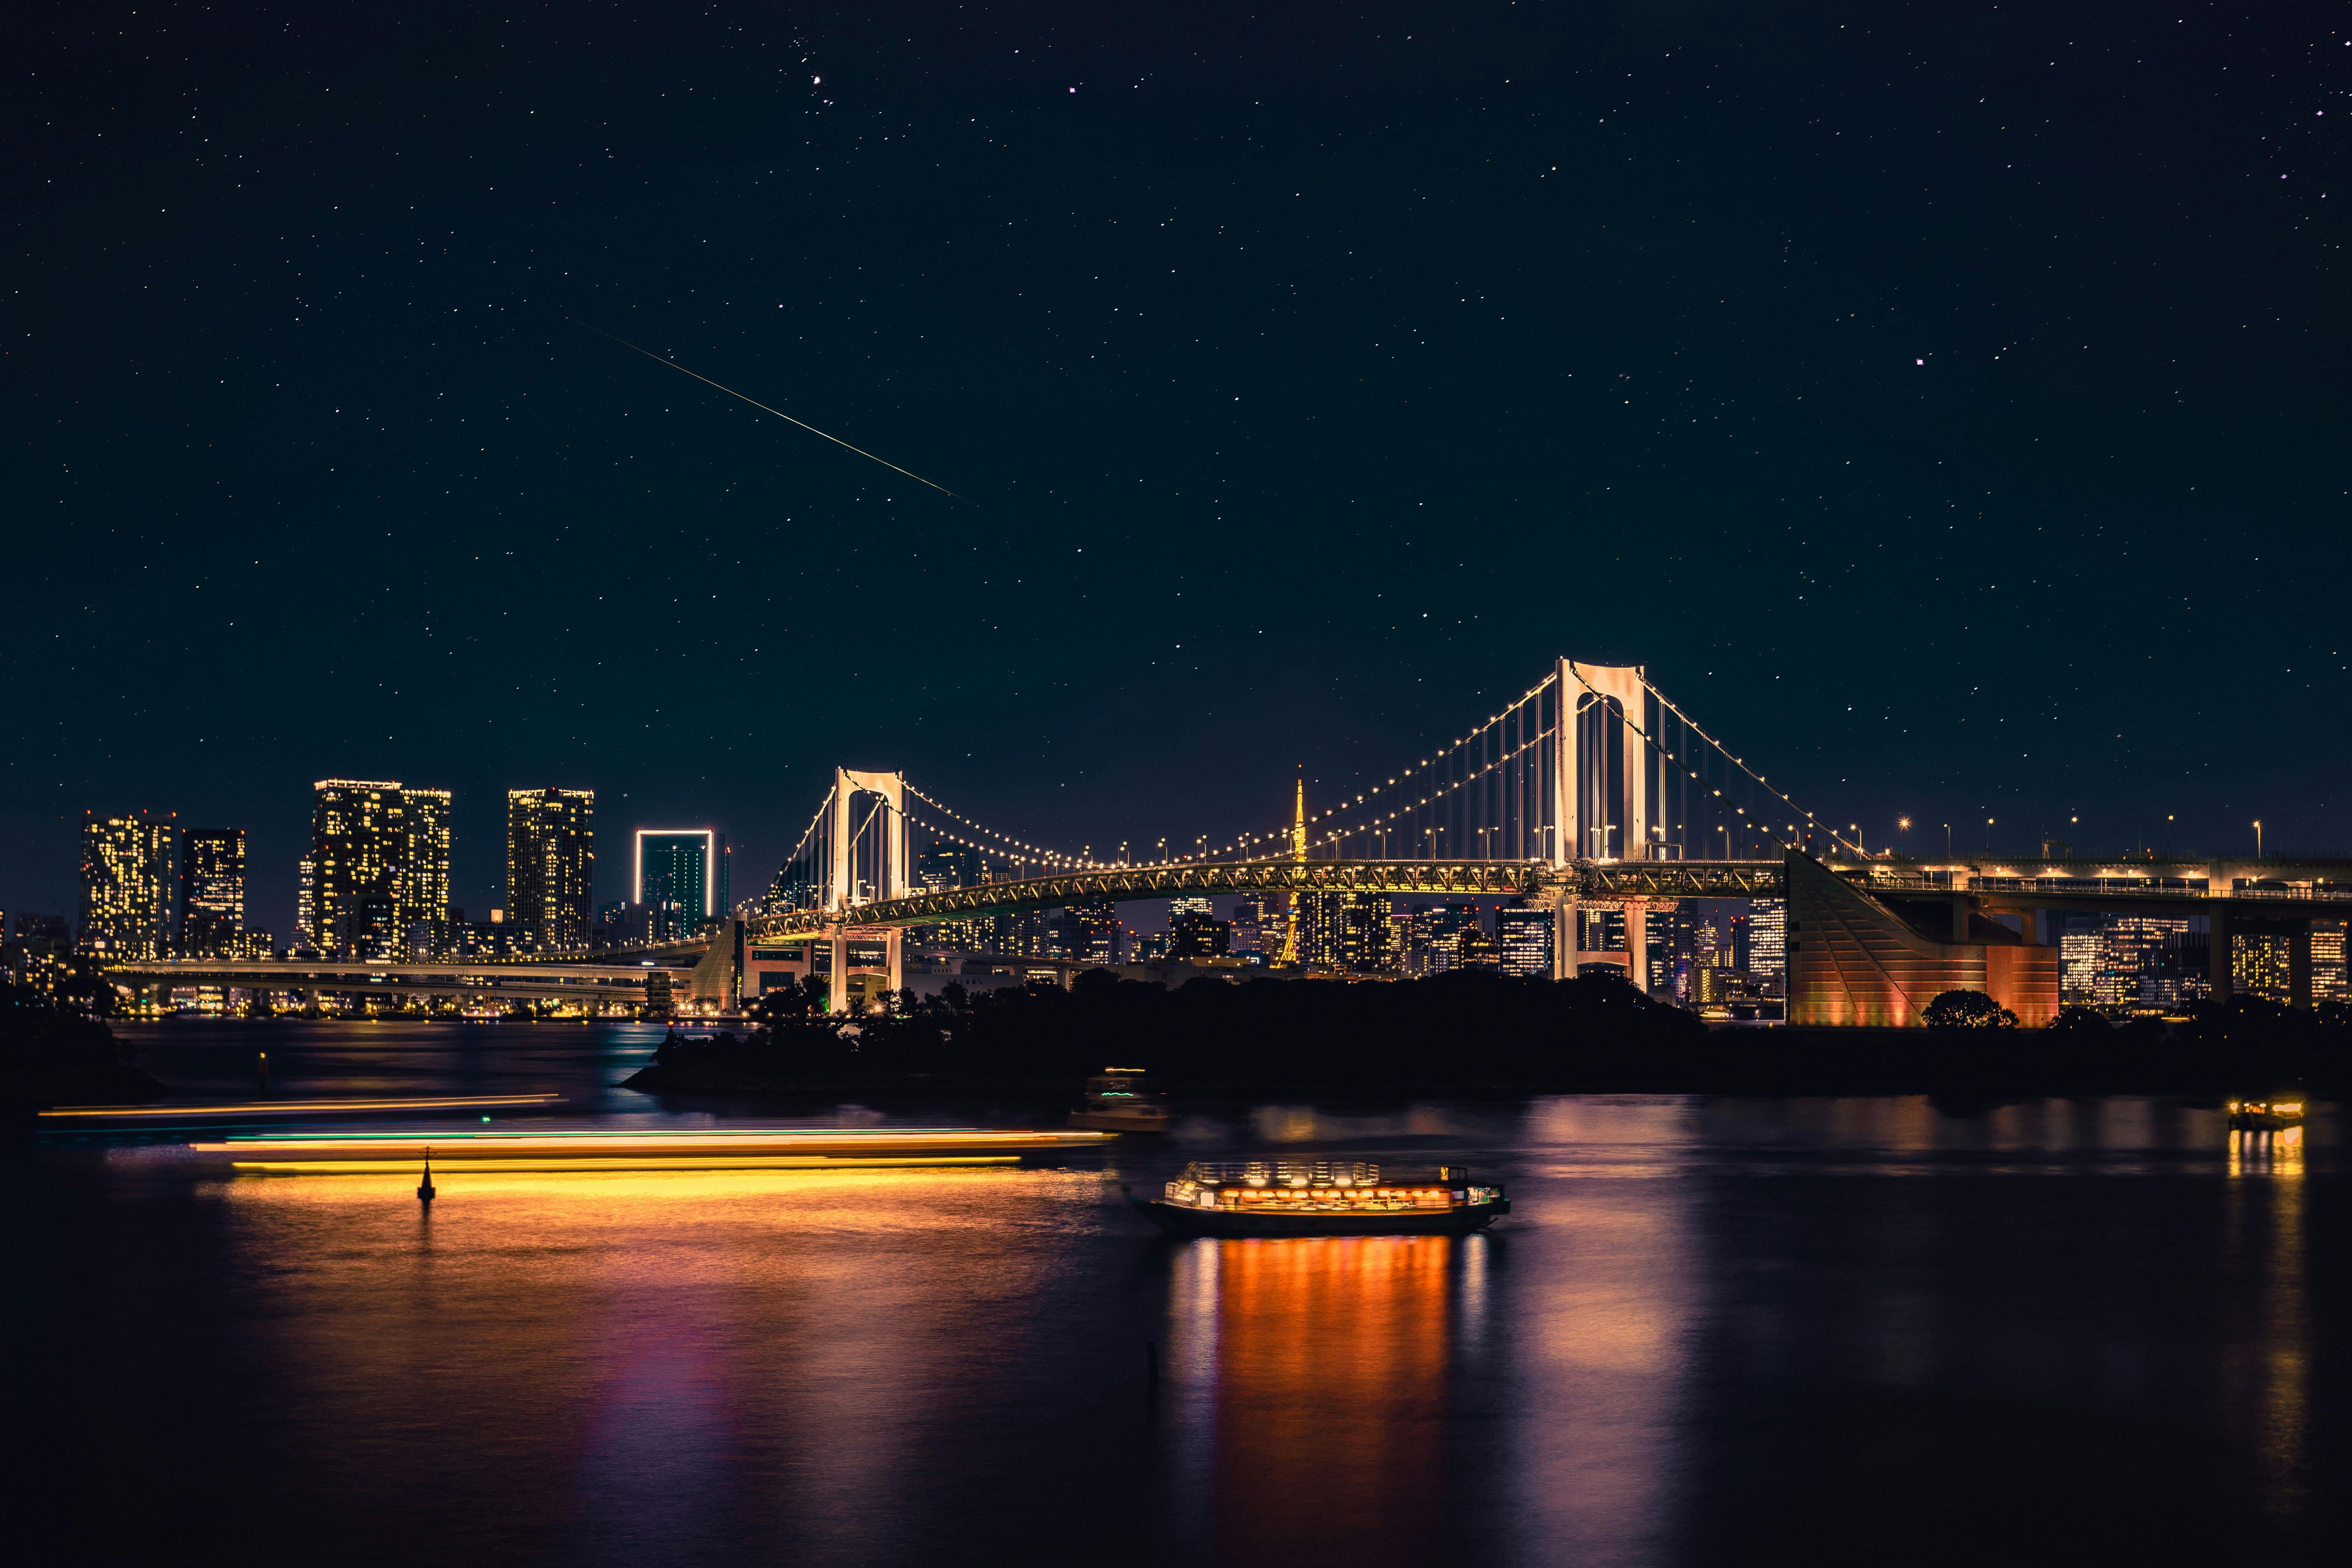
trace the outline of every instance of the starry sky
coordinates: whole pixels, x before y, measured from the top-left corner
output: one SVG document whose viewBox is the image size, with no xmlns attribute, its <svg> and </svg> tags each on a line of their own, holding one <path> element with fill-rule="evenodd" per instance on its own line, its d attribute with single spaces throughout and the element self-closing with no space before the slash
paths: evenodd
<svg viewBox="0 0 2352 1568">
<path fill-rule="evenodd" d="M 13 10 L 5 28 L 7 647 L 0 908 L 73 910 L 80 814 L 145 808 L 251 833 L 250 922 L 284 931 L 315 778 L 375 777 L 455 790 L 457 901 L 498 904 L 505 788 L 596 789 L 605 899 L 623 897 L 627 829 L 711 823 L 736 843 L 738 894 L 763 886 L 839 766 L 904 770 L 929 793 L 1000 830 L 1069 848 L 1226 837 L 1283 821 L 1295 769 L 1332 795 L 1459 734 L 1566 656 L 1633 664 L 1825 820 L 2000 823 L 1997 841 L 2248 848 L 2347 848 L 2346 225 L 2352 13 L 2316 5 L 1514 4 L 214 6 L 102 1 Z M 954 491 L 934 490 L 649 362 L 599 331 L 637 342 Z"/>
</svg>

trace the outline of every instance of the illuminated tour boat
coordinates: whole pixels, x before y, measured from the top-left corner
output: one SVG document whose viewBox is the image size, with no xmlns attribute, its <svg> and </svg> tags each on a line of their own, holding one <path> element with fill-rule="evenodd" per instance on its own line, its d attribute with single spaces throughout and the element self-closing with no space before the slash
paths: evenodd
<svg viewBox="0 0 2352 1568">
<path fill-rule="evenodd" d="M 2291 1090 L 2265 1099 L 2234 1100 L 2228 1103 L 2229 1125 L 2231 1130 L 2259 1131 L 2277 1131 L 2302 1125 L 2305 1115 L 2304 1095 L 2298 1090 Z"/>
<path fill-rule="evenodd" d="M 1147 1200 L 1124 1186 L 1129 1200 L 1165 1231 L 1191 1237 L 1259 1237 L 1466 1233 L 1484 1228 L 1511 1209 L 1501 1184 L 1475 1184 L 1465 1166 L 1393 1167 L 1359 1163 L 1259 1161 L 1240 1163 L 1194 1162 L 1155 1199 Z"/>
<path fill-rule="evenodd" d="M 1170 1127 L 1172 1113 L 1162 1097 L 1149 1087 L 1141 1068 L 1106 1068 L 1104 1074 L 1088 1079 L 1083 1104 L 1070 1114 L 1069 1124 L 1075 1128 L 1114 1132 L 1165 1132 Z"/>
</svg>

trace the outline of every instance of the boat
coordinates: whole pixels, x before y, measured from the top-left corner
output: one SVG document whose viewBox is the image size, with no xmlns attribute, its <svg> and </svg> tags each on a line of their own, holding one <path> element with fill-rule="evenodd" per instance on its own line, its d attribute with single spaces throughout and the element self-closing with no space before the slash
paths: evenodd
<svg viewBox="0 0 2352 1568">
<path fill-rule="evenodd" d="M 1378 1163 L 1273 1160 L 1192 1163 L 1155 1198 L 1147 1199 L 1122 1184 L 1128 1200 L 1161 1229 L 1181 1236 L 1218 1237 L 1463 1234 L 1485 1228 L 1511 1209 L 1501 1184 L 1473 1183 L 1468 1168 L 1458 1166 L 1388 1167 Z"/>
<path fill-rule="evenodd" d="M 1075 1128 L 1119 1132 L 1163 1132 L 1169 1130 L 1173 1116 L 1163 1097 L 1150 1088 L 1140 1068 L 1106 1068 L 1104 1074 L 1088 1079 L 1083 1104 L 1070 1113 L 1069 1125 Z"/>
<path fill-rule="evenodd" d="M 2305 1115 L 2304 1095 L 2298 1090 L 2288 1090 L 2264 1099 L 2233 1100 L 2228 1103 L 2229 1125 L 2231 1130 L 2259 1131 L 2277 1131 L 2302 1125 Z"/>
</svg>

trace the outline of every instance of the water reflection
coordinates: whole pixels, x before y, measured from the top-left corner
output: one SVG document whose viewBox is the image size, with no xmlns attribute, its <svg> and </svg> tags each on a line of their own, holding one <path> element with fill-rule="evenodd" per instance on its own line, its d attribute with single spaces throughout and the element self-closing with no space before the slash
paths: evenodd
<svg viewBox="0 0 2352 1568">
<path fill-rule="evenodd" d="M 10 1323 L 31 1390 L 19 1425 L 43 1434 L 29 1488 L 79 1540 L 39 1561 L 146 1561 L 221 1539 L 266 1562 L 331 1549 L 341 1562 L 606 1562 L 1349 1563 L 1716 1563 L 1788 1554 L 1820 1562 L 2166 1561 L 2252 1548 L 2281 1562 L 2330 1533 L 2320 1477 L 2350 1471 L 2324 1335 L 2342 1280 L 2322 1244 L 2346 1160 L 2333 1109 L 2297 1131 L 2229 1136 L 2216 1107 L 2132 1099 L 1952 1107 L 1917 1099 L 1724 1100 L 1623 1095 L 1378 1110 L 1222 1107 L 1213 1121 L 1237 1152 L 1283 1138 L 1493 1170 L 1511 1184 L 1517 1213 L 1476 1237 L 1172 1243 L 1150 1232 L 1109 1183 L 1159 1181 L 1202 1149 L 1127 1148 L 1115 1174 L 1073 1170 L 449 1175 L 428 1218 L 408 1176 L 225 1180 L 152 1145 L 46 1152 L 23 1215 L 40 1227 Z M 606 1045 L 591 1040 L 575 1081 L 604 1074 Z"/>
<path fill-rule="evenodd" d="M 1444 1490 L 1448 1378 L 1462 1240 L 1443 1236 L 1190 1242 L 1171 1269 L 1171 1342 L 1183 1377 L 1179 1443 L 1207 1457 L 1192 1478 L 1206 1489 L 1194 1510 L 1208 1521 L 1207 1555 L 1217 1561 L 1340 1560 L 1375 1563 L 1429 1559 L 1435 1544 Z"/>
<path fill-rule="evenodd" d="M 2238 1419 L 2248 1431 L 2263 1467 L 2262 1504 L 2270 1522 L 2284 1525 L 2300 1514 L 2308 1490 L 2307 1431 L 2309 1423 L 2312 1321 L 2306 1270 L 2305 1128 L 2294 1126 L 2274 1131 L 2231 1130 L 2226 1168 L 2235 1185 L 2228 1231 L 2239 1279 L 2254 1283 L 2258 1298 L 2246 1310 L 2251 1342 L 2241 1363 L 2244 1373 L 2234 1390 Z"/>
</svg>

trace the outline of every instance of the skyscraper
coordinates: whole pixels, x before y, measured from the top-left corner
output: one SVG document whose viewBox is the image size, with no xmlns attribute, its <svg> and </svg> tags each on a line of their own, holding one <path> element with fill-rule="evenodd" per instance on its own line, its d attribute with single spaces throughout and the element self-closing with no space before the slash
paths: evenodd
<svg viewBox="0 0 2352 1568">
<path fill-rule="evenodd" d="M 298 886 L 294 941 L 295 949 L 318 950 L 316 907 L 316 863 L 312 856 L 305 854 L 298 863 Z"/>
<path fill-rule="evenodd" d="M 1386 973 L 1395 967 L 1391 929 L 1391 900 L 1384 895 L 1359 892 L 1338 895 L 1344 900 L 1340 916 L 1340 964 L 1354 973 Z"/>
<path fill-rule="evenodd" d="M 709 829 L 635 830 L 635 901 L 676 903 L 683 908 L 690 929 L 729 911 L 729 856 L 724 835 Z"/>
<path fill-rule="evenodd" d="M 915 858 L 914 882 L 932 891 L 944 891 L 979 885 L 982 879 L 982 858 L 977 848 L 937 840 Z"/>
<path fill-rule="evenodd" d="M 1496 919 L 1497 937 L 1501 950 L 1501 966 L 1505 973 L 1526 976 L 1544 977 L 1549 975 L 1553 960 L 1554 912 L 1548 909 L 1519 906 L 1499 909 Z"/>
<path fill-rule="evenodd" d="M 1335 968 L 1343 965 L 1347 894 L 1324 892 L 1304 892 L 1293 895 L 1297 962 L 1305 965 Z"/>
<path fill-rule="evenodd" d="M 1187 909 L 1171 921 L 1170 951 L 1171 956 L 1181 958 L 1222 956 L 1230 952 L 1232 926 L 1203 910 Z"/>
<path fill-rule="evenodd" d="M 180 897 L 178 917 L 180 950 L 188 956 L 213 957 L 227 955 L 245 927 L 246 834 L 242 828 L 187 829 L 183 837 Z"/>
<path fill-rule="evenodd" d="M 2284 935 L 2232 933 L 2231 945 L 2232 983 L 2237 991 L 2283 1004 L 2290 997 L 2289 940 Z"/>
<path fill-rule="evenodd" d="M 542 952 L 579 952 L 588 947 L 594 865 L 593 820 L 593 791 L 551 788 L 508 791 L 507 921 L 518 926 L 524 941 Z"/>
<path fill-rule="evenodd" d="M 2095 1005 L 2103 1000 L 2104 978 L 2112 972 L 2105 935 L 2098 914 L 2072 914 L 2060 917 L 2065 922 L 2060 932 L 2062 1003 L 2071 1005 Z"/>
<path fill-rule="evenodd" d="M 1751 900 L 1748 928 L 1748 975 L 1760 995 L 1780 995 L 1783 993 L 1786 973 L 1786 900 L 1782 899 L 1758 899 Z"/>
<path fill-rule="evenodd" d="M 82 833 L 80 941 L 86 947 L 116 957 L 147 960 L 164 956 L 172 948 L 177 924 L 179 829 L 170 820 L 155 821 L 145 816 L 97 818 L 86 814 Z"/>
<path fill-rule="evenodd" d="M 408 921 L 420 920 L 445 921 L 449 918 L 451 875 L 451 793 L 446 790 L 425 788 L 401 789 L 404 857 L 404 878 L 400 897 L 400 930 L 404 931 Z"/>
<path fill-rule="evenodd" d="M 2344 1000 L 2347 995 L 2345 923 L 2338 921 L 2316 921 L 2313 926 L 2310 937 L 2312 974 L 2311 990 L 2314 1001 Z"/>
<path fill-rule="evenodd" d="M 1092 963 L 1107 966 L 1121 962 L 1121 931 L 1114 902 L 1107 899 L 1070 905 L 1067 911 L 1075 924 L 1081 949 L 1072 955 Z"/>
<path fill-rule="evenodd" d="M 451 845 L 449 791 L 405 787 L 396 782 L 331 779 L 315 784 L 311 864 L 311 942 L 322 952 L 354 958 L 405 956 L 411 924 L 447 920 Z"/>
<path fill-rule="evenodd" d="M 1481 924 L 1477 906 L 1466 903 L 1450 903 L 1416 914 L 1416 941 L 1421 972 L 1433 974 L 1461 967 L 1460 943 L 1463 933 Z"/>
</svg>

